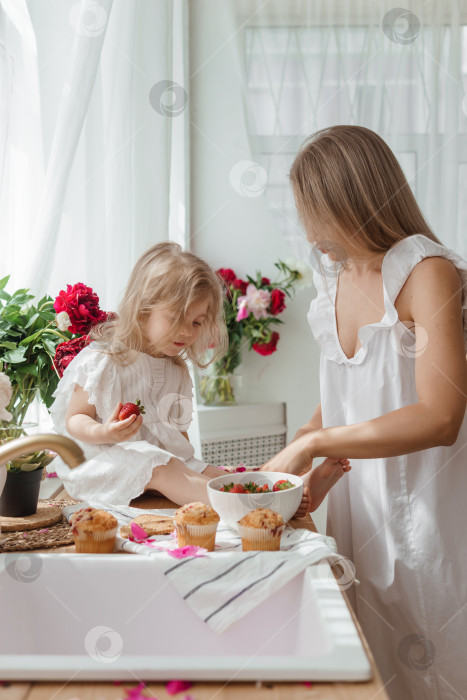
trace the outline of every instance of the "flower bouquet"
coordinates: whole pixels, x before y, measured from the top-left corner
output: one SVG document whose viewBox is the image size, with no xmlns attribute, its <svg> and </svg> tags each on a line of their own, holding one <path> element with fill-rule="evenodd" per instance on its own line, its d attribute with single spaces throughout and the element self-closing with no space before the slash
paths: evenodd
<svg viewBox="0 0 467 700">
<path fill-rule="evenodd" d="M 86 333 L 93 324 L 105 320 L 107 315 L 99 309 L 98 298 L 90 288 L 80 284 L 68 287 L 66 292 L 62 291 L 55 300 L 46 295 L 34 304 L 34 296 L 26 289 L 21 289 L 9 295 L 5 288 L 9 280 L 9 275 L 0 281 L 0 442 L 17 438 L 25 434 L 28 427 L 34 425 L 25 423 L 26 414 L 32 402 L 38 397 L 49 408 L 53 401 L 53 394 L 64 369 L 76 353 L 75 347 L 84 347 L 87 341 Z M 36 471 L 38 479 L 45 476 L 45 468 L 56 455 L 46 449 L 7 462 L 8 475 L 18 475 Z"/>
<path fill-rule="evenodd" d="M 298 290 L 311 284 L 312 274 L 307 264 L 291 259 L 284 261 L 279 260 L 275 265 L 278 271 L 278 277 L 274 282 L 257 271 L 255 279 L 247 274 L 246 280 L 238 278 L 231 268 L 221 268 L 217 272 L 225 284 L 224 299 L 224 311 L 229 343 L 227 353 L 211 366 L 209 374 L 202 376 L 199 382 L 200 395 L 206 404 L 217 404 L 222 405 L 235 404 L 235 394 L 233 384 L 233 373 L 241 363 L 243 349 L 253 350 L 263 356 L 270 355 L 276 351 L 280 335 L 273 327 L 284 322 L 278 316 L 285 310 L 287 297 L 291 299 Z"/>
</svg>

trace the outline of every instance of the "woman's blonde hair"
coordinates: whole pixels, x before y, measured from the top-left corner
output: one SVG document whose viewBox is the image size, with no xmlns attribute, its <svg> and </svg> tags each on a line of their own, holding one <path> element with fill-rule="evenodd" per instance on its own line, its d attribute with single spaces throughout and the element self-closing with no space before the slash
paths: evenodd
<svg viewBox="0 0 467 700">
<path fill-rule="evenodd" d="M 227 335 L 223 310 L 223 290 L 221 280 L 206 262 L 172 242 L 162 242 L 148 249 L 135 264 L 119 307 L 118 316 L 98 325 L 90 332 L 90 337 L 100 343 L 105 351 L 113 355 L 120 363 L 125 364 L 132 361 L 132 352 L 148 351 L 149 341 L 145 338 L 144 329 L 150 313 L 156 308 L 169 311 L 174 318 L 174 323 L 166 337 L 160 339 L 159 344 L 163 348 L 164 342 L 175 336 L 182 325 L 189 308 L 194 304 L 208 299 L 209 303 L 205 320 L 198 338 L 192 346 L 184 348 L 181 354 L 173 358 L 176 363 L 186 367 L 185 360 L 191 360 L 197 367 L 204 367 L 225 353 L 227 346 Z M 207 349 L 215 345 L 214 352 L 209 362 L 203 364 L 203 356 Z M 149 354 L 160 352 L 158 347 L 149 347 Z"/>
<path fill-rule="evenodd" d="M 292 165 L 290 176 L 299 215 L 306 231 L 331 228 L 332 238 L 346 253 L 368 251 L 376 253 L 384 253 L 398 241 L 419 232 L 436 242 L 441 243 L 431 230 L 422 213 L 395 155 L 381 137 L 369 129 L 361 126 L 342 125 L 323 129 L 315 133 L 303 144 Z M 321 241 L 327 236 L 323 233 Z"/>
</svg>

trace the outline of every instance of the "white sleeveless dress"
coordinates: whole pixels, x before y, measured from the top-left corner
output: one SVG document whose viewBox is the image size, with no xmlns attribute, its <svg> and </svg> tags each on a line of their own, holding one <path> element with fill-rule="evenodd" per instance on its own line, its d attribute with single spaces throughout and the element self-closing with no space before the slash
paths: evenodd
<svg viewBox="0 0 467 700">
<path fill-rule="evenodd" d="M 352 470 L 330 491 L 328 507 L 328 534 L 335 538 L 340 552 L 354 562 L 360 584 L 347 591 L 374 655 L 389 696 L 395 700 L 456 700 L 467 697 L 467 412 L 455 445 L 432 448 L 407 455 L 382 459 L 351 460 Z M 346 425 L 369 420 L 418 401 L 415 382 L 414 335 L 399 320 L 394 304 L 399 292 L 416 264 L 426 257 L 437 256 L 447 258 L 457 267 L 463 282 L 464 335 L 467 340 L 467 263 L 457 254 L 422 235 L 414 235 L 397 243 L 385 255 L 382 267 L 385 313 L 381 321 L 361 328 L 358 333 L 362 346 L 353 358 L 347 359 L 338 340 L 335 310 L 338 265 L 334 275 L 315 272 L 314 279 L 318 294 L 311 303 L 308 319 L 314 335 L 321 348 L 320 379 L 323 428 Z M 324 255 L 323 267 L 332 271 L 333 263 Z"/>
<path fill-rule="evenodd" d="M 142 425 L 138 433 L 127 441 L 111 445 L 98 445 L 83 443 L 73 438 L 83 449 L 88 462 L 70 470 L 58 457 L 54 462 L 57 473 L 71 497 L 94 504 L 128 505 L 132 499 L 141 494 L 150 480 L 154 467 L 166 464 L 173 456 L 184 462 L 187 467 L 200 474 L 208 465 L 194 457 L 194 449 L 180 431 L 187 431 L 192 419 L 192 382 L 188 372 L 168 358 L 156 358 L 140 352 L 135 361 L 125 366 L 117 364 L 110 355 L 99 351 L 98 343 L 91 343 L 76 356 L 66 369 L 54 394 L 55 400 L 50 410 L 56 432 L 70 437 L 66 429 L 65 418 L 68 405 L 76 383 L 89 393 L 89 402 L 96 407 L 96 421 L 103 422 L 111 415 L 118 402 L 134 402 L 139 398 L 145 409 Z"/>
</svg>

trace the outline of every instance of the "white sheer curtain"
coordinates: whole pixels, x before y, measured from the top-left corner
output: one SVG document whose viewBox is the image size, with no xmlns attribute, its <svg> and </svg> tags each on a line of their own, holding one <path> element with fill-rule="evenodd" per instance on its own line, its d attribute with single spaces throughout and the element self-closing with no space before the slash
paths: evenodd
<svg viewBox="0 0 467 700">
<path fill-rule="evenodd" d="M 0 277 L 12 274 L 12 283 L 19 287 L 24 287 L 24 253 L 30 248 L 33 238 L 34 217 L 38 207 L 44 172 L 36 40 L 28 11 L 24 0 L 2 0 L 0 7 L 0 210 L 1 234 Z"/>
<path fill-rule="evenodd" d="M 18 186 L 15 170 L 7 163 L 3 171 L 2 192 L 16 191 L 16 199 L 3 197 L 1 222 L 14 220 L 15 226 L 8 229 L 9 253 L 1 262 L 1 275 L 14 269 L 16 286 L 29 286 L 38 294 L 47 292 L 54 296 L 66 283 L 82 281 L 92 286 L 101 298 L 103 308 L 115 308 L 135 259 L 151 244 L 170 237 L 184 244 L 186 233 L 186 174 L 188 167 L 186 124 L 188 116 L 185 83 L 187 0 L 140 0 L 136 2 L 80 0 L 29 0 L 23 11 L 32 28 L 31 35 L 37 44 L 36 64 L 32 66 L 32 74 L 38 76 L 38 91 L 33 93 L 23 74 L 14 74 L 15 89 L 33 102 L 37 115 L 33 149 L 27 140 L 32 119 L 27 109 L 16 123 L 12 107 L 8 118 L 18 133 L 18 141 L 23 144 L 24 171 L 29 177 Z M 45 166 L 34 179 L 28 169 L 40 161 L 34 151 L 43 147 Z M 7 149 L 14 150 L 10 132 L 7 136 Z"/>
<path fill-rule="evenodd" d="M 2 254 L 0 258 L 0 277 L 11 273 L 10 289 L 29 286 L 38 296 L 47 292 L 54 297 L 66 284 L 81 281 L 93 287 L 106 310 L 115 309 L 134 262 L 146 248 L 169 237 L 185 246 L 189 243 L 188 231 L 189 119 L 187 80 L 188 62 L 188 0 L 77 0 L 0 0 L 0 220 L 2 224 Z M 49 427 L 47 413 L 38 405 L 32 407 L 30 418 L 44 430 Z M 196 429 L 191 440 L 199 445 Z"/>
<path fill-rule="evenodd" d="M 240 2 L 236 3 L 238 25 L 256 8 L 244 31 L 245 93 L 254 157 L 268 172 L 267 198 L 278 219 L 282 232 L 297 255 L 305 254 L 305 245 L 298 231 L 295 210 L 287 178 L 294 155 L 306 136 L 323 127 L 343 123 L 364 125 L 380 134 L 396 153 L 424 212 L 435 232 L 445 244 L 462 254 L 467 255 L 466 214 L 462 190 L 467 183 L 467 141 L 464 93 L 462 56 L 465 42 L 466 3 L 462 0 L 448 0 L 444 2 L 404 2 L 404 8 L 395 8 L 393 2 L 364 2 L 360 0 L 344 3 L 337 0 L 292 0 L 288 2 Z"/>
</svg>

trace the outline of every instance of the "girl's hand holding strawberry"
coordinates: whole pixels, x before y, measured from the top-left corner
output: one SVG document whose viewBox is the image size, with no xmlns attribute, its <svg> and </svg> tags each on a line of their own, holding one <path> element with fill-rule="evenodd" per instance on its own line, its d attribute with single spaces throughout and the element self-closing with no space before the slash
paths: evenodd
<svg viewBox="0 0 467 700">
<path fill-rule="evenodd" d="M 135 435 L 139 430 L 142 424 L 143 420 L 141 413 L 136 414 L 136 412 L 130 413 L 128 418 L 119 419 L 119 415 L 122 413 L 123 404 L 119 402 L 110 416 L 105 422 L 100 425 L 99 433 L 102 443 L 108 444 L 112 444 L 126 441 Z"/>
</svg>

